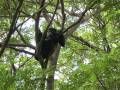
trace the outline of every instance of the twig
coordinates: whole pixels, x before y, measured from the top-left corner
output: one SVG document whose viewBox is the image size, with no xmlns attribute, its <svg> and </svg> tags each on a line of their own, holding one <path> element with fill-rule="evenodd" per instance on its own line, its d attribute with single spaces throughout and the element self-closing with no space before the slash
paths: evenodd
<svg viewBox="0 0 120 90">
<path fill-rule="evenodd" d="M 95 74 L 97 79 L 103 88 L 104 90 L 108 90 L 106 86 L 105 86 L 98 76 L 97 73 L 94 72 L 94 74 Z"/>
<path fill-rule="evenodd" d="M 19 30 L 15 30 L 19 33 L 18 34 L 23 42 L 23 43 L 27 44 L 27 43 L 23 36 Z"/>
<path fill-rule="evenodd" d="M 29 60 L 31 60 L 32 57 L 29 58 L 20 65 L 19 64 L 19 68 L 17 69 L 19 69 L 25 65 Z"/>
</svg>

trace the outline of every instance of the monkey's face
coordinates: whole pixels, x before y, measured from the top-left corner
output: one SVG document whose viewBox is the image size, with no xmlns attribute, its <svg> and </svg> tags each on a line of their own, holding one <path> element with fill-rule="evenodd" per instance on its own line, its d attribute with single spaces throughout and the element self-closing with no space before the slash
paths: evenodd
<svg viewBox="0 0 120 90">
<path fill-rule="evenodd" d="M 50 28 L 47 33 L 46 38 L 48 39 L 49 38 L 54 39 L 52 38 L 57 38 L 58 34 L 56 29 L 52 28 Z"/>
<path fill-rule="evenodd" d="M 60 45 L 64 47 L 65 45 L 65 39 L 63 34 L 60 34 L 60 31 L 55 30 L 57 29 L 51 28 L 50 28 L 47 33 L 47 35 L 46 39 L 50 39 L 51 41 L 55 43 L 59 43 Z"/>
<path fill-rule="evenodd" d="M 57 32 L 57 30 L 53 28 L 50 28 L 47 33 L 49 34 L 47 35 L 52 35 L 50 34 L 55 35 Z"/>
</svg>

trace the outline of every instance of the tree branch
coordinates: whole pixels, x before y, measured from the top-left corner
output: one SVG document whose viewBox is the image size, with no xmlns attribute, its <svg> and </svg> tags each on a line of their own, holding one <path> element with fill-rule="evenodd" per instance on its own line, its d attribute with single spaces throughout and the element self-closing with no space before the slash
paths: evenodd
<svg viewBox="0 0 120 90">
<path fill-rule="evenodd" d="M 83 37 L 79 37 L 72 35 L 71 36 L 77 41 L 78 41 L 84 45 L 88 46 L 89 48 L 94 49 L 97 51 L 101 50 L 101 49 L 91 44 L 87 41 L 82 38 Z"/>
<path fill-rule="evenodd" d="M 35 46 L 34 46 L 30 44 L 7 44 L 7 46 L 14 47 L 28 47 L 35 50 Z M 1 48 L 4 44 L 5 43 L 0 42 L 0 46 Z"/>
<path fill-rule="evenodd" d="M 19 49 L 12 46 L 6 46 L 6 48 L 8 48 L 12 49 L 16 51 L 22 52 L 27 54 L 35 56 L 35 54 L 30 52 L 23 49 Z"/>
</svg>

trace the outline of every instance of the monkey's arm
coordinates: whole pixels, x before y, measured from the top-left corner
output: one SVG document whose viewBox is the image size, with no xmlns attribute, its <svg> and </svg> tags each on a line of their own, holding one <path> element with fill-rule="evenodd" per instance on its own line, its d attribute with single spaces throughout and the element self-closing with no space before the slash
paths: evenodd
<svg viewBox="0 0 120 90">
<path fill-rule="evenodd" d="M 63 34 L 61 34 L 58 39 L 60 45 L 64 47 L 65 45 L 65 39 Z"/>
</svg>

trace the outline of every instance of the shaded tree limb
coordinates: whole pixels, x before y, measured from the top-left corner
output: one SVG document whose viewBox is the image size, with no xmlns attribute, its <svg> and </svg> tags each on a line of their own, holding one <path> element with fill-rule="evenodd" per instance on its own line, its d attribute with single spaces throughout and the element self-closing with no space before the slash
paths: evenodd
<svg viewBox="0 0 120 90">
<path fill-rule="evenodd" d="M 31 55 L 35 56 L 35 54 L 30 52 L 23 49 L 14 48 L 17 47 L 27 47 L 31 48 L 35 50 L 35 47 L 31 45 L 19 44 L 7 44 L 6 48 L 9 48 L 19 52 L 21 52 Z M 4 44 L 5 43 L 0 43 L 0 47 L 2 47 Z"/>
<path fill-rule="evenodd" d="M 30 44 L 7 44 L 8 47 L 28 47 L 35 50 L 35 46 L 34 46 Z M 5 43 L 1 43 L 0 41 L 0 46 L 1 48 L 4 44 Z"/>
<path fill-rule="evenodd" d="M 44 5 L 43 7 L 38 10 L 38 11 L 31 15 L 30 14 L 28 18 L 18 25 L 17 25 L 15 29 L 17 30 L 19 27 L 29 20 L 29 19 L 34 17 L 37 13 L 42 11 L 47 5 Z"/>
<path fill-rule="evenodd" d="M 104 51 L 107 53 L 109 53 L 111 50 L 110 46 L 106 37 L 106 35 L 103 39 L 104 45 Z"/>
<path fill-rule="evenodd" d="M 16 75 L 16 71 L 23 67 L 30 59 L 31 61 L 31 59 L 33 56 L 29 58 L 27 58 L 27 60 L 20 64 L 19 65 L 18 69 L 17 66 L 16 68 L 14 63 L 11 63 L 11 68 L 13 72 L 12 71 L 13 75 Z"/>
<path fill-rule="evenodd" d="M 14 76 L 16 73 L 16 68 L 14 64 L 15 63 L 11 63 L 11 72 Z"/>
<path fill-rule="evenodd" d="M 16 51 L 22 52 L 26 54 L 28 54 L 34 56 L 35 56 L 35 54 L 30 52 L 23 49 L 20 49 L 12 47 L 7 47 L 13 49 Z"/>
</svg>

